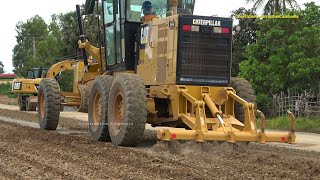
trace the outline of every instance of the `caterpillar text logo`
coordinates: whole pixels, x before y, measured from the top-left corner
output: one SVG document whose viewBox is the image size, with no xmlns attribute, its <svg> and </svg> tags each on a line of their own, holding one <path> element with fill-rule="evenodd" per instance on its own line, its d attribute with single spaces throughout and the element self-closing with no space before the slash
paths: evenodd
<svg viewBox="0 0 320 180">
<path fill-rule="evenodd" d="M 217 26 L 221 26 L 221 21 L 209 20 L 197 19 L 193 19 L 193 24 L 196 25 L 202 25 Z"/>
</svg>

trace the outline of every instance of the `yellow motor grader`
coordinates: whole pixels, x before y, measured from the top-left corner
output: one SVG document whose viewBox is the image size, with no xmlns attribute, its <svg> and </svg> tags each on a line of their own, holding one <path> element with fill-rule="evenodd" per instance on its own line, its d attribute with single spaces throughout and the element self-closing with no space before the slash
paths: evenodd
<svg viewBox="0 0 320 180">
<path fill-rule="evenodd" d="M 88 121 L 90 133 L 93 139 L 101 141 L 112 141 L 113 144 L 123 146 L 135 146 L 142 142 L 146 123 L 150 124 L 154 127 L 164 127 L 157 130 L 157 136 L 159 140 L 169 141 L 176 140 L 194 140 L 199 142 L 210 141 L 245 142 L 276 142 L 295 143 L 294 118 L 291 113 L 291 132 L 285 133 L 265 133 L 265 116 L 260 113 L 262 123 L 261 131 L 258 131 L 255 115 L 255 94 L 249 82 L 243 79 L 230 77 L 231 66 L 232 22 L 231 18 L 200 16 L 193 15 L 195 0 L 151 0 L 147 2 L 143 0 L 101 0 L 102 12 L 98 12 L 98 17 L 102 17 L 103 24 L 99 26 L 102 42 L 100 48 L 93 47 L 84 36 L 79 6 L 77 6 L 80 34 L 79 47 L 94 57 L 95 63 L 90 65 L 84 60 L 85 73 L 92 74 L 91 78 L 99 72 L 92 84 L 87 86 L 90 90 L 88 106 Z M 39 91 L 39 105 L 38 116 L 41 129 L 53 130 L 57 128 L 59 120 L 59 107 L 61 98 L 59 85 L 54 79 L 43 79 L 40 84 Z M 88 15 L 93 13 L 99 2 L 95 0 L 86 0 L 85 11 Z"/>
<path fill-rule="evenodd" d="M 55 80 L 59 79 L 62 73 L 68 70 L 73 70 L 73 75 L 72 92 L 60 92 L 61 96 L 60 105 L 61 112 L 64 108 L 64 106 L 68 106 L 79 107 L 79 111 L 83 112 L 87 112 L 88 89 L 86 88 L 86 84 L 94 79 L 90 78 L 86 75 L 84 75 L 84 62 L 82 61 L 70 59 L 71 60 L 67 60 L 61 61 L 51 66 L 49 69 L 40 67 L 41 68 L 34 68 L 28 71 L 26 78 L 18 78 L 13 80 L 12 87 L 12 93 L 18 93 L 18 101 L 19 107 L 21 111 L 36 111 L 38 103 L 38 93 L 39 85 L 42 79 L 47 78 Z M 94 75 L 97 76 L 98 74 Z"/>
<path fill-rule="evenodd" d="M 12 84 L 12 88 L 11 92 L 14 93 L 18 94 L 18 101 L 19 109 L 22 111 L 35 111 L 37 106 L 37 95 L 38 89 L 40 82 L 46 75 L 47 69 L 45 68 L 40 67 L 38 68 L 34 68 L 27 71 L 27 75 L 26 78 L 18 78 L 13 80 Z"/>
</svg>

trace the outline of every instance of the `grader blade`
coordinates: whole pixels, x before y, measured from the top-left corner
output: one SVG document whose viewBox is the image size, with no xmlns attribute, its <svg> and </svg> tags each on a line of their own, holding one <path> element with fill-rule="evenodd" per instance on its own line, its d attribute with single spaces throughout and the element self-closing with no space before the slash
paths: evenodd
<svg viewBox="0 0 320 180">
<path fill-rule="evenodd" d="M 159 140 L 169 141 L 176 140 L 194 140 L 199 142 L 210 141 L 224 141 L 233 143 L 238 142 L 257 142 L 262 143 L 271 142 L 288 143 L 292 144 L 295 143 L 295 119 L 292 113 L 288 111 L 288 114 L 291 120 L 291 131 L 288 133 L 265 132 L 265 127 L 266 121 L 263 113 L 259 111 L 261 122 L 261 130 L 258 132 L 256 121 L 254 114 L 254 104 L 248 103 L 239 97 L 232 91 L 228 91 L 228 96 L 239 103 L 243 105 L 245 112 L 245 118 L 244 123 L 242 123 L 229 114 L 223 114 L 217 107 L 208 93 L 202 93 L 203 101 L 199 101 L 194 98 L 184 90 L 182 90 L 181 95 L 185 97 L 195 108 L 195 118 L 187 114 L 180 114 L 181 120 L 192 130 L 170 129 L 159 129 L 157 132 L 157 136 Z M 214 118 L 206 118 L 205 107 L 207 106 Z"/>
</svg>

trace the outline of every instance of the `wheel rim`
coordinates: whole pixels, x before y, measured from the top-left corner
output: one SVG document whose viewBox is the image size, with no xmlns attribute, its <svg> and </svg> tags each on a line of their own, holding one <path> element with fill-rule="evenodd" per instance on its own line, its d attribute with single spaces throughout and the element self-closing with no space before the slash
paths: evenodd
<svg viewBox="0 0 320 180">
<path fill-rule="evenodd" d="M 115 107 L 115 112 L 114 125 L 118 128 L 116 129 L 120 129 L 123 121 L 124 111 L 123 96 L 121 92 L 119 92 L 116 94 Z"/>
<path fill-rule="evenodd" d="M 40 98 L 40 107 L 39 105 L 41 119 L 45 119 L 44 118 L 45 114 L 44 116 L 45 113 L 44 112 L 45 106 L 44 93 L 41 93 Z"/>
<path fill-rule="evenodd" d="M 99 126 L 101 121 L 101 110 L 102 102 L 101 95 L 99 91 L 97 91 L 94 98 L 93 107 L 93 125 L 95 126 Z"/>
</svg>

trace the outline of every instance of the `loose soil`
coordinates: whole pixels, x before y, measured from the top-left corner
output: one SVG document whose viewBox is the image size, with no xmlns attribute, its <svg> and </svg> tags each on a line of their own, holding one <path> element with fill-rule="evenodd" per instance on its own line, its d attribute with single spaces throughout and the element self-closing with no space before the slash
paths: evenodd
<svg viewBox="0 0 320 180">
<path fill-rule="evenodd" d="M 61 134 L 56 131 L 47 131 L 5 122 L 0 122 L 0 179 L 104 179 L 108 178 L 127 179 L 320 179 L 320 153 L 309 151 L 297 150 L 253 143 L 245 144 L 211 143 L 198 144 L 194 142 L 157 142 L 155 131 L 147 130 L 142 144 L 137 147 L 117 147 L 109 143 L 91 141 L 85 122 L 72 119 L 61 118 L 60 127 L 71 130 L 76 130 L 80 133 Z M 37 122 L 36 114 L 0 109 L 0 116 L 32 122 Z"/>
<path fill-rule="evenodd" d="M 16 102 L 18 102 L 17 98 L 10 98 L 5 95 L 1 94 L 0 95 L 0 104 L 4 104 L 15 105 L 19 104 Z"/>
</svg>

